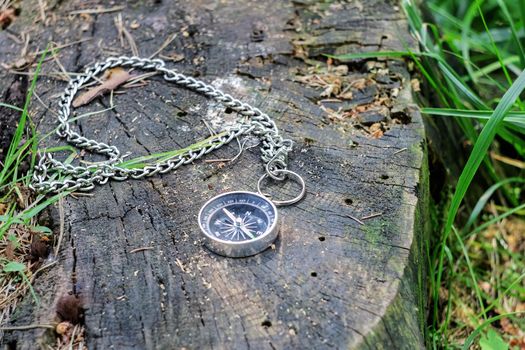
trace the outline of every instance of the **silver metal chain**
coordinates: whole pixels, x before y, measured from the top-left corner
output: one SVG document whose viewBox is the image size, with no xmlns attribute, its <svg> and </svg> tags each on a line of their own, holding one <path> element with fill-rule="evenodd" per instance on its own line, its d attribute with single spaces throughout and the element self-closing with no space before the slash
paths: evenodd
<svg viewBox="0 0 525 350">
<path fill-rule="evenodd" d="M 129 179 L 137 179 L 171 171 L 188 164 L 221 147 L 240 135 L 251 133 L 257 136 L 261 141 L 261 152 L 266 171 L 265 175 L 277 180 L 284 180 L 287 175 L 287 155 L 292 149 L 292 141 L 281 136 L 275 123 L 269 116 L 258 109 L 240 101 L 201 81 L 184 75 L 166 67 L 164 60 L 122 56 L 109 58 L 85 69 L 84 73 L 70 80 L 59 102 L 59 126 L 56 133 L 76 147 L 109 157 L 107 161 L 85 166 L 75 166 L 56 159 L 49 153 L 42 153 L 33 175 L 32 188 L 42 193 L 69 191 L 90 191 L 98 184 L 106 184 L 110 179 L 121 181 Z M 85 137 L 73 130 L 70 124 L 71 106 L 75 95 L 82 86 L 106 70 L 117 66 L 135 68 L 160 72 L 165 80 L 207 96 L 247 118 L 240 118 L 235 125 L 228 127 L 222 132 L 208 139 L 207 143 L 197 149 L 188 150 L 171 158 L 139 168 L 127 168 L 118 164 L 123 162 L 121 153 L 117 147 Z"/>
</svg>

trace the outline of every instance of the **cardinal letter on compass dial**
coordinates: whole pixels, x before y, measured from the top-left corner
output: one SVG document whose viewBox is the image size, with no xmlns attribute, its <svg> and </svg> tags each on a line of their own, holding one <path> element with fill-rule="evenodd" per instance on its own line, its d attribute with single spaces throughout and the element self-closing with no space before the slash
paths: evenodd
<svg viewBox="0 0 525 350">
<path fill-rule="evenodd" d="M 231 192 L 215 197 L 203 206 L 199 215 L 199 222 L 201 229 L 205 235 L 207 246 L 217 252 L 214 242 L 230 247 L 227 251 L 240 249 L 246 252 L 259 249 L 263 242 L 266 244 L 268 239 L 266 236 L 271 235 L 273 240 L 277 234 L 276 230 L 277 212 L 274 204 L 264 197 L 254 193 L 248 192 Z M 235 253 L 220 251 L 217 253 L 230 256 Z M 242 245 L 244 244 L 242 248 L 235 245 Z M 258 241 L 264 241 L 260 243 L 254 243 Z"/>
</svg>

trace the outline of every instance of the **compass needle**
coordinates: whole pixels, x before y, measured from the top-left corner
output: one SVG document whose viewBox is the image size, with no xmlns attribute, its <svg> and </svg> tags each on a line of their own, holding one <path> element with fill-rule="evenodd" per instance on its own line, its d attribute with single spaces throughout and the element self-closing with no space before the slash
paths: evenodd
<svg viewBox="0 0 525 350">
<path fill-rule="evenodd" d="M 240 227 L 241 229 L 241 231 L 245 233 L 252 239 L 256 238 L 252 234 L 249 229 L 247 229 L 242 223 Z"/>
<path fill-rule="evenodd" d="M 222 209 L 225 213 L 230 219 L 231 220 L 235 223 L 237 220 L 238 219 L 234 216 L 235 215 L 228 210 L 229 209 L 224 208 Z"/>
</svg>

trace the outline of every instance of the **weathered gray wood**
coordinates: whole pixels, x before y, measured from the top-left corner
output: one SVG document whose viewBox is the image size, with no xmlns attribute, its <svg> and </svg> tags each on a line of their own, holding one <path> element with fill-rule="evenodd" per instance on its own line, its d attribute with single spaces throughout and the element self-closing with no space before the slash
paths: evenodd
<svg viewBox="0 0 525 350">
<path fill-rule="evenodd" d="M 386 75 L 398 76 L 399 93 L 389 108 L 389 128 L 381 138 L 372 138 L 346 120 L 331 120 L 322 108 L 320 91 L 295 81 L 296 72 L 309 66 L 299 58 L 325 60 L 320 54 L 402 49 L 410 40 L 405 19 L 395 3 L 385 0 L 317 3 L 313 1 L 197 1 L 185 2 L 151 1 L 129 3 L 122 11 L 123 20 L 141 23 L 132 33 L 141 55 L 150 56 L 175 32 L 178 36 L 162 52 L 184 54 L 184 60 L 173 65 L 185 73 L 192 74 L 273 115 L 280 129 L 296 141 L 290 167 L 304 176 L 308 186 L 307 197 L 297 205 L 282 209 L 282 230 L 274 249 L 247 259 L 226 259 L 213 255 L 199 245 L 196 217 L 199 208 L 210 196 L 231 189 L 253 190 L 263 170 L 256 147 L 247 151 L 235 162 L 225 164 L 200 162 L 163 176 L 97 187 L 92 196 L 65 199 L 65 234 L 57 265 L 35 281 L 35 290 L 42 298 L 42 306 L 34 307 L 29 296 L 20 304 L 11 322 L 16 325 L 53 320 L 57 299 L 71 291 L 81 294 L 85 304 L 86 338 L 90 349 L 171 349 L 176 348 L 273 349 L 296 348 L 422 349 L 425 308 L 425 252 L 428 189 L 424 135 L 421 117 L 411 103 L 410 78 L 403 62 L 385 61 Z M 236 116 L 204 98 L 155 78 L 145 87 L 129 89 L 114 97 L 115 109 L 76 122 L 86 136 L 104 140 L 136 155 L 179 148 L 208 135 L 202 119 L 217 127 Z M 37 13 L 24 13 L 9 29 L 15 34 L 32 24 L 30 48 L 42 48 L 49 39 L 59 43 L 87 38 L 91 40 L 62 49 L 58 57 L 68 72 L 80 71 L 85 65 L 113 54 L 130 54 L 129 48 L 122 48 L 114 22 L 115 13 L 95 14 L 90 19 L 66 16 L 78 3 L 57 2 L 48 8 L 57 18 L 47 26 L 32 23 Z M 49 331 L 8 332 L 2 343 L 29 350 L 49 340 Z M 388 81 L 360 91 L 356 89 L 354 99 L 342 107 L 347 109 L 374 101 L 378 94 L 393 95 Z M 64 82 L 43 76 L 37 87 L 38 96 L 53 109 Z M 40 131 L 50 131 L 56 123 L 53 114 L 34 101 L 32 108 Z M 21 48 L 2 31 L 0 60 L 9 62 L 15 59 Z M 378 77 L 363 60 L 348 64 L 352 78 Z M 103 109 L 110 104 L 107 97 L 80 109 L 79 113 Z M 229 158 L 237 152 L 235 144 L 214 153 L 208 158 Z M 44 64 L 44 73 L 60 71 L 54 60 Z M 382 212 L 361 225 L 355 219 Z M 36 1 L 25 0 L 23 8 L 36 8 Z M 153 249 L 131 254 L 132 249 L 147 246 Z M 55 228 L 58 232 L 58 214 L 54 208 Z"/>
</svg>

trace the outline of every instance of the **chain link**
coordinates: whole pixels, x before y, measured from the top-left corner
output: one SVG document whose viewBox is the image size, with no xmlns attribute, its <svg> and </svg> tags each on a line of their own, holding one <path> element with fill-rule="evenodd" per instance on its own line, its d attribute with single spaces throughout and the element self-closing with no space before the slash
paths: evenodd
<svg viewBox="0 0 525 350">
<path fill-rule="evenodd" d="M 292 149 L 293 142 L 289 139 L 283 139 L 275 123 L 269 116 L 258 109 L 240 101 L 208 84 L 165 67 L 164 60 L 122 56 L 109 58 L 85 69 L 84 74 L 70 80 L 59 102 L 59 123 L 57 134 L 76 147 L 106 156 L 108 160 L 94 165 L 82 166 L 74 166 L 57 160 L 49 153 L 40 154 L 40 159 L 33 174 L 32 188 L 42 193 L 68 191 L 90 191 L 98 184 L 106 184 L 110 179 L 121 181 L 129 179 L 139 179 L 159 173 L 165 173 L 191 163 L 205 155 L 223 146 L 242 134 L 252 133 L 261 139 L 261 154 L 268 176 L 281 181 L 285 178 L 282 171 L 287 169 L 287 155 Z M 117 66 L 156 71 L 162 73 L 165 80 L 207 96 L 246 117 L 216 136 L 209 138 L 207 144 L 195 150 L 188 150 L 170 159 L 140 168 L 129 169 L 118 165 L 122 162 L 121 153 L 117 147 L 85 137 L 73 130 L 70 124 L 71 106 L 75 95 L 82 86 L 104 71 Z"/>
</svg>

